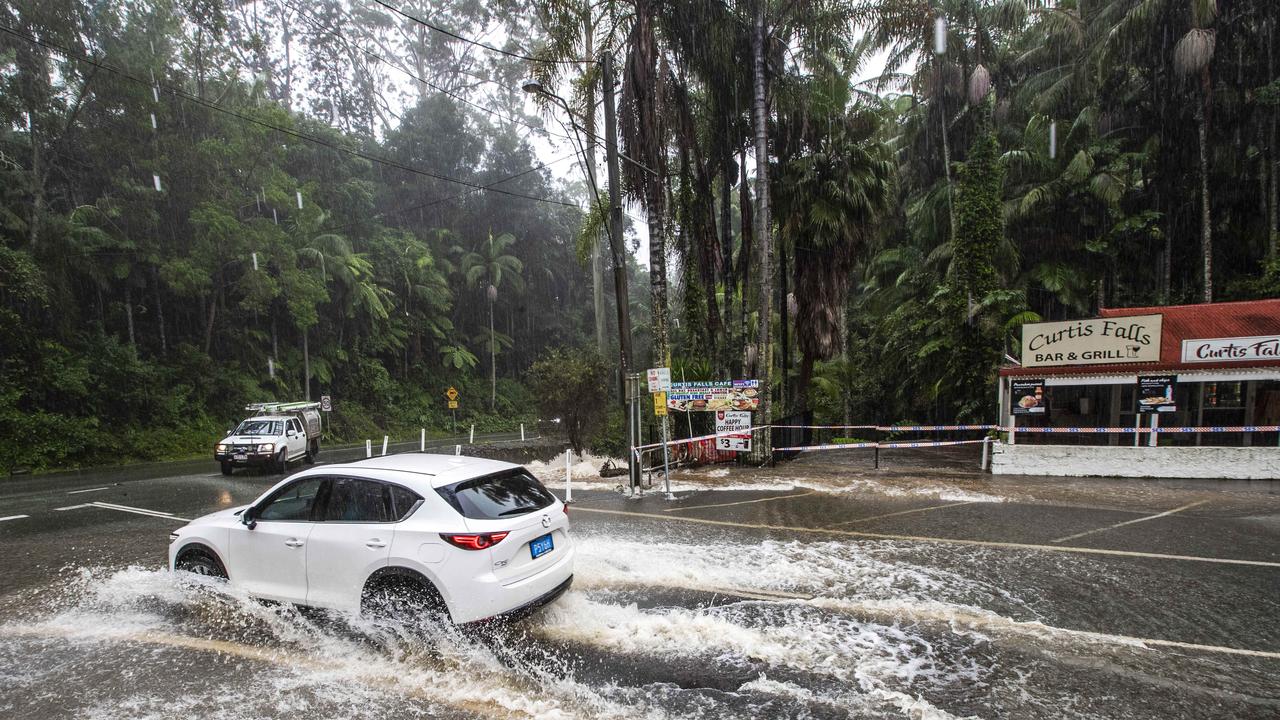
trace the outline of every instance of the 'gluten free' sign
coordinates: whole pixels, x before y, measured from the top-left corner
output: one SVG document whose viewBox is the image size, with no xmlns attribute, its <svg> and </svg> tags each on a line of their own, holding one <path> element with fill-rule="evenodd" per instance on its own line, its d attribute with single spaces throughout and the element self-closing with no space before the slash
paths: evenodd
<svg viewBox="0 0 1280 720">
<path fill-rule="evenodd" d="M 1093 319 L 1076 321 L 1024 324 L 1022 330 L 1022 367 L 1156 362 L 1160 360 L 1162 315 L 1149 315 Z"/>
</svg>

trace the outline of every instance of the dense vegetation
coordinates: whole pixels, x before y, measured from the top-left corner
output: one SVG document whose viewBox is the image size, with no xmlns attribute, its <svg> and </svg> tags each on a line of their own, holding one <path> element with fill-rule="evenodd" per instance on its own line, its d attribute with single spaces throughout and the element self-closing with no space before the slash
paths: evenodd
<svg viewBox="0 0 1280 720">
<path fill-rule="evenodd" d="M 449 426 L 442 391 L 453 384 L 463 392 L 462 419 L 492 430 L 535 419 L 537 400 L 524 378 L 532 362 L 557 347 L 589 347 L 616 368 L 618 337 L 597 182 L 564 184 L 575 155 L 599 163 L 600 64 L 582 61 L 611 53 L 618 68 L 624 192 L 649 238 L 649 271 L 628 263 L 631 292 L 623 308 L 636 332 L 632 369 L 670 363 L 685 378 L 761 377 L 775 416 L 811 407 L 824 420 L 991 418 L 994 369 L 1027 319 L 1080 317 L 1101 307 L 1280 296 L 1280 154 L 1275 2 L 1267 0 L 639 0 L 595 4 L 574 0 L 156 2 L 19 0 L 0 9 L 0 470 L 200 453 L 248 400 L 333 395 L 335 439 Z M 527 115 L 519 78 L 531 74 L 569 96 L 578 121 L 548 100 L 543 116 Z M 533 151 L 550 140 L 567 153 L 543 165 Z M 860 81 L 887 54 L 884 73 Z"/>
</svg>

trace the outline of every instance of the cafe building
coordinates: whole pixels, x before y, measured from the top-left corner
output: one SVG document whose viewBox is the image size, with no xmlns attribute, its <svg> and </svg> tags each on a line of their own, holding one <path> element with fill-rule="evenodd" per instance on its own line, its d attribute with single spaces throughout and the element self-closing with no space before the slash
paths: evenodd
<svg viewBox="0 0 1280 720">
<path fill-rule="evenodd" d="M 1280 299 L 1269 300 L 1101 310 L 1096 318 L 1023 325 L 1021 356 L 999 370 L 1000 425 L 1011 429 L 993 451 L 992 469 L 994 473 L 1097 476 L 1280 479 L 1280 360 Z"/>
</svg>

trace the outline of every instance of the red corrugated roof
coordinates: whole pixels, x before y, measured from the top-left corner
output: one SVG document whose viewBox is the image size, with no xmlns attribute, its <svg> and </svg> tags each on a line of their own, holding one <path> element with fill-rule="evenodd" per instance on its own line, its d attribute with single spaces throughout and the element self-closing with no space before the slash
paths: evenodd
<svg viewBox="0 0 1280 720">
<path fill-rule="evenodd" d="M 1015 366 L 1001 368 L 1000 375 L 1048 376 L 1070 374 L 1090 375 L 1124 373 L 1219 369 L 1226 368 L 1280 367 L 1280 360 L 1186 364 L 1181 362 L 1181 348 L 1183 339 L 1228 338 L 1280 334 L 1280 299 L 1184 305 L 1101 309 L 1098 317 L 1105 318 L 1159 314 L 1163 316 L 1162 325 L 1161 360 L 1157 363 L 1131 363 L 1100 365 L 1081 365 L 1026 368 Z"/>
</svg>

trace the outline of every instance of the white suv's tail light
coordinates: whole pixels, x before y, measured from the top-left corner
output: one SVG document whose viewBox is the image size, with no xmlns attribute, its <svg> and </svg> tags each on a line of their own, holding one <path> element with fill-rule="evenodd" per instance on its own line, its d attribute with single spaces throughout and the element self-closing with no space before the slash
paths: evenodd
<svg viewBox="0 0 1280 720">
<path fill-rule="evenodd" d="M 465 550 L 480 550 L 488 548 L 502 541 L 510 532 L 500 532 L 473 534 L 440 534 L 441 538 L 452 545 Z"/>
</svg>

